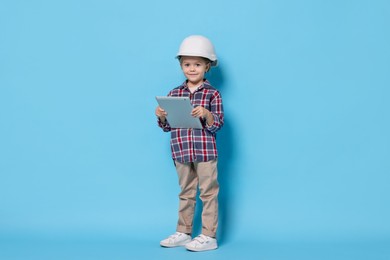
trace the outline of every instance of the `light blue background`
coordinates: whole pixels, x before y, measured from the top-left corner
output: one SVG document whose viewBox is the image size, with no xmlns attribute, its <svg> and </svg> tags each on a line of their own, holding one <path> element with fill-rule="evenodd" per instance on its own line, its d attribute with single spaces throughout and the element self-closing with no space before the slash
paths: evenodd
<svg viewBox="0 0 390 260">
<path fill-rule="evenodd" d="M 390 229 L 390 117 L 390 2 L 377 0 L 311 1 L 307 0 L 217 1 L 136 1 L 19 1 L 0 1 L 0 259 L 130 259 L 199 258 L 181 248 L 169 250 L 158 247 L 159 240 L 175 231 L 178 189 L 176 174 L 170 157 L 169 136 L 156 126 L 154 96 L 165 94 L 185 80 L 174 57 L 183 38 L 191 34 L 202 34 L 213 40 L 221 65 L 210 72 L 208 79 L 222 92 L 226 123 L 218 136 L 220 179 L 220 250 L 200 254 L 206 259 L 253 259 L 294 259 L 389 259 Z M 195 228 L 199 232 L 199 219 Z"/>
</svg>

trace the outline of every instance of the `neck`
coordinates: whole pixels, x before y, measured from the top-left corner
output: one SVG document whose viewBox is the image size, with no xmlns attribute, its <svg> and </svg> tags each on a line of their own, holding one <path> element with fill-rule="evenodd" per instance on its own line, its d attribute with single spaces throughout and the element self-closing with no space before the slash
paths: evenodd
<svg viewBox="0 0 390 260">
<path fill-rule="evenodd" d="M 187 80 L 187 87 L 190 88 L 196 88 L 202 85 L 204 81 L 203 80 L 199 82 L 191 82 Z"/>
</svg>

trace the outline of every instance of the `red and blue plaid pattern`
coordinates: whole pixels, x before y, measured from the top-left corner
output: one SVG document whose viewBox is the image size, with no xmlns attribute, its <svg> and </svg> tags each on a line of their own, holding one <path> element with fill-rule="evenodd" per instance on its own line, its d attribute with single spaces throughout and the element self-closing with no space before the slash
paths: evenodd
<svg viewBox="0 0 390 260">
<path fill-rule="evenodd" d="M 218 155 L 216 144 L 216 132 L 223 126 L 224 118 L 222 99 L 220 94 L 206 79 L 203 84 L 193 93 L 190 92 L 185 81 L 183 84 L 169 92 L 168 96 L 190 97 L 191 102 L 194 107 L 199 106 L 204 107 L 210 111 L 214 117 L 214 121 L 213 125 L 209 126 L 206 124 L 205 120 L 201 119 L 203 127 L 203 129 L 171 128 L 168 122 L 162 125 L 161 121 L 158 122 L 159 126 L 166 132 L 171 132 L 171 144 L 172 158 L 182 163 L 191 162 L 205 162 L 211 160 L 216 159 Z"/>
</svg>

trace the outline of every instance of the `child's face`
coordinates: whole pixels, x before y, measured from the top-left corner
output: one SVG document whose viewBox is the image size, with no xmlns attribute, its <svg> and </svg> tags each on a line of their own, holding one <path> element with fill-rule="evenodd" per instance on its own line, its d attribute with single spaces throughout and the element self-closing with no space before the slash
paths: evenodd
<svg viewBox="0 0 390 260">
<path fill-rule="evenodd" d="M 206 62 L 204 58 L 198 57 L 194 57 L 184 56 L 182 57 L 181 58 L 181 67 L 185 76 L 188 80 L 188 87 L 190 87 L 199 86 L 203 81 L 205 73 L 209 70 L 210 66 L 210 64 Z"/>
</svg>

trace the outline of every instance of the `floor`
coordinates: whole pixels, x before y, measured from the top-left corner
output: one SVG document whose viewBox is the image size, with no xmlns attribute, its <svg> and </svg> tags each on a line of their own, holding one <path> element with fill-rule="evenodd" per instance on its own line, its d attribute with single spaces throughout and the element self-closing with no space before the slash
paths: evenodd
<svg viewBox="0 0 390 260">
<path fill-rule="evenodd" d="M 157 240 L 141 238 L 142 239 L 117 239 L 113 238 L 107 239 L 86 238 L 82 239 L 78 238 L 46 238 L 42 239 L 22 238 L 16 238 L 8 239 L 2 238 L 0 241 L 0 260 L 42 260 L 50 259 L 60 260 L 64 259 L 75 260 L 97 260 L 164 259 L 200 259 L 204 260 L 211 259 L 236 259 L 281 260 L 344 260 L 348 259 L 355 260 L 390 260 L 390 241 L 386 240 L 381 241 L 339 242 L 327 243 L 270 242 L 262 241 L 257 242 L 239 241 L 231 241 L 223 243 L 217 250 L 197 253 L 187 251 L 183 248 L 164 248 L 160 247 Z"/>
</svg>

